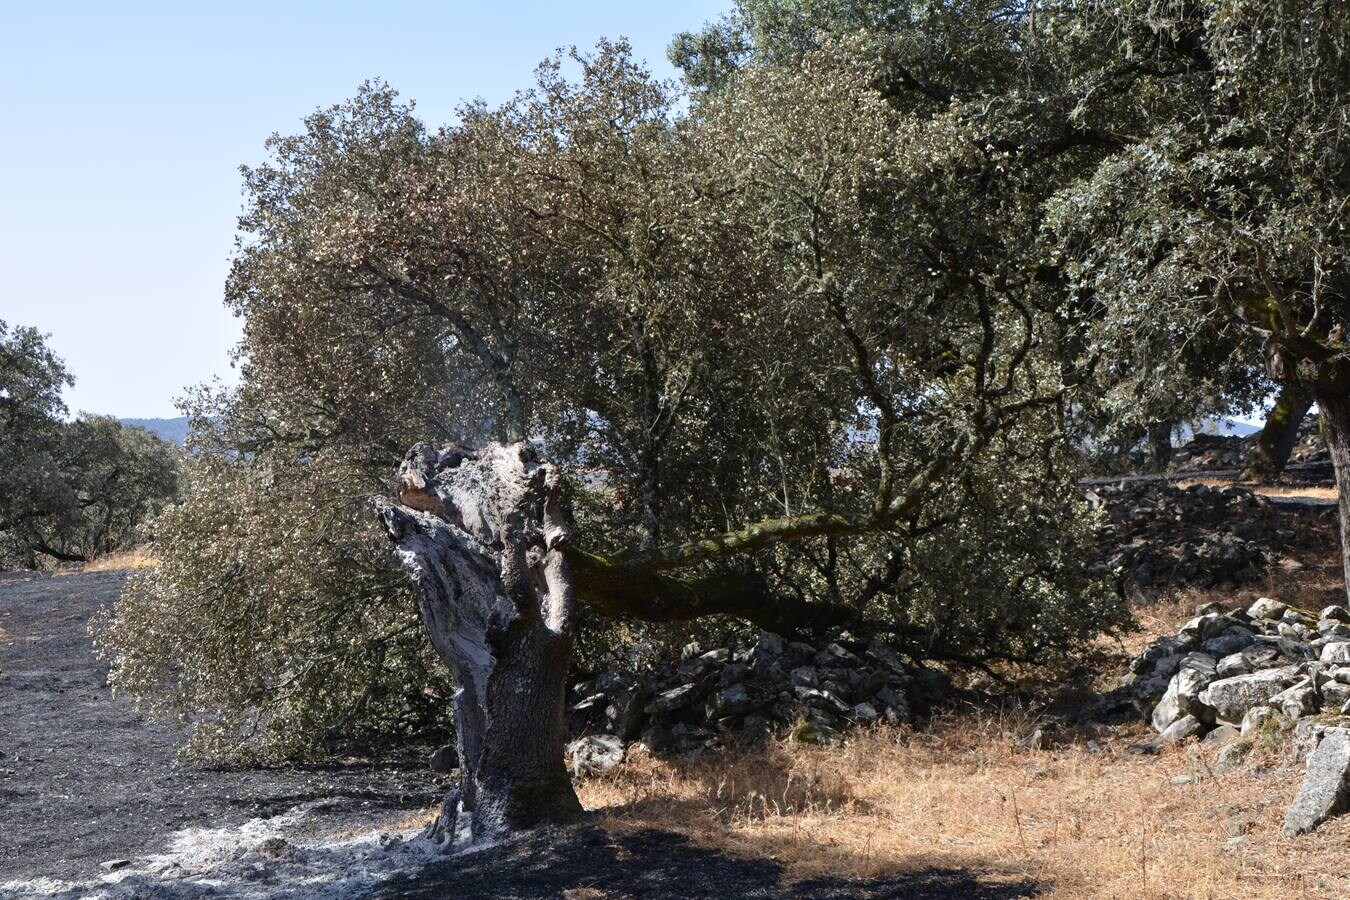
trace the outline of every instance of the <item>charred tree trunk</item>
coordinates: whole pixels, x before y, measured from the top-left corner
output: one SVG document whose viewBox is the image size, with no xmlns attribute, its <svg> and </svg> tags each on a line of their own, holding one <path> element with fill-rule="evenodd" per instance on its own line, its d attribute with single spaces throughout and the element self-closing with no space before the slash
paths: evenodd
<svg viewBox="0 0 1350 900">
<path fill-rule="evenodd" d="M 1255 442 L 1249 459 L 1241 477 L 1242 481 L 1267 481 L 1279 478 L 1296 444 L 1301 423 L 1312 405 L 1312 396 L 1303 386 L 1294 381 L 1287 381 L 1281 385 L 1276 401 Z"/>
<path fill-rule="evenodd" d="M 1338 504 L 1344 572 L 1347 594 L 1350 598 L 1350 396 L 1342 394 L 1330 397 L 1318 394 L 1317 400 L 1321 413 L 1325 438 L 1334 468 L 1338 492 Z"/>
<path fill-rule="evenodd" d="M 971 446 L 963 440 L 911 478 L 904 492 L 864 516 L 819 512 L 759 522 L 674 545 L 603 556 L 572 547 L 559 499 L 560 475 L 525 443 L 491 444 L 479 451 L 417 444 L 403 460 L 397 501 L 377 500 L 378 515 L 412 581 L 422 619 L 437 652 L 452 670 L 456 685 L 454 704 L 460 777 L 428 834 L 445 844 L 460 846 L 495 840 L 533 827 L 575 819 L 582 811 L 563 762 L 565 690 L 578 596 L 603 615 L 629 615 L 652 621 L 684 621 L 713 613 L 740 616 L 771 630 L 788 633 L 855 621 L 860 611 L 838 604 L 776 595 L 752 567 L 724 568 L 731 558 L 744 557 L 781 542 L 902 529 L 920 501 Z M 691 578 L 679 578 L 673 570 L 722 564 L 722 570 Z"/>
<path fill-rule="evenodd" d="M 436 650 L 452 670 L 456 685 L 455 716 L 461 780 L 447 796 L 429 835 L 447 845 L 465 845 L 498 839 L 536 826 L 575 819 L 582 811 L 564 764 L 564 692 L 573 639 L 575 590 L 565 548 L 568 532 L 558 505 L 559 475 L 554 468 L 537 460 L 528 444 L 514 443 L 472 451 L 416 445 L 401 467 L 398 502 L 380 501 L 379 515 L 401 561 L 411 575 L 421 615 Z"/>
</svg>

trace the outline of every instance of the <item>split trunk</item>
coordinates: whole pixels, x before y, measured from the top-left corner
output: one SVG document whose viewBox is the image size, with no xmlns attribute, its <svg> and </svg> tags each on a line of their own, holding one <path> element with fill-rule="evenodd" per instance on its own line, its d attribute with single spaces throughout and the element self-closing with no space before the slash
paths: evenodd
<svg viewBox="0 0 1350 900">
<path fill-rule="evenodd" d="M 1289 381 L 1281 386 L 1275 403 L 1256 439 L 1242 476 L 1243 481 L 1272 481 L 1280 477 L 1297 442 L 1301 423 L 1314 402 L 1311 393 L 1296 381 Z"/>
<path fill-rule="evenodd" d="M 566 679 L 572 647 L 576 600 L 571 570 L 564 551 L 568 535 L 558 504 L 558 471 L 537 459 L 529 445 L 518 443 L 470 451 L 419 444 L 408 453 L 401 470 L 398 502 L 380 501 L 379 515 L 401 561 L 411 576 L 420 612 L 435 649 L 452 670 L 456 686 L 454 705 L 460 771 L 458 785 L 448 794 L 429 835 L 447 845 L 460 846 L 495 840 L 536 826 L 567 821 L 580 816 L 581 808 L 564 765 Z"/>
</svg>

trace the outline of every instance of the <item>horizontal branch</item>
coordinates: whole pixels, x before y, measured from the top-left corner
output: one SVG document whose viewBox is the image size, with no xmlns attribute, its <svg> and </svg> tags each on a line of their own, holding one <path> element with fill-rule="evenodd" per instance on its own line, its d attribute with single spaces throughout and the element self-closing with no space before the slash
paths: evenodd
<svg viewBox="0 0 1350 900">
<path fill-rule="evenodd" d="M 847 536 L 883 531 L 903 519 L 916 509 L 929 489 L 950 470 L 954 463 L 965 456 L 971 445 L 969 439 L 961 438 L 949 452 L 931 463 L 911 479 L 905 492 L 885 506 L 864 515 L 849 515 L 837 513 L 813 513 L 756 522 L 741 528 L 679 544 L 615 556 L 614 563 L 637 571 L 649 569 L 658 571 L 694 566 L 717 559 L 757 552 L 779 543 L 825 536 Z M 988 441 L 983 436 L 976 444 L 976 450 Z"/>
<path fill-rule="evenodd" d="M 748 573 L 724 573 L 686 579 L 628 561 L 618 560 L 569 547 L 566 554 L 573 574 L 577 598 L 595 612 L 606 617 L 629 616 L 651 622 L 683 622 L 718 613 L 738 618 L 778 633 L 793 633 L 849 624 L 857 615 L 849 606 L 824 602 L 810 602 L 774 594 L 760 576 Z"/>
</svg>

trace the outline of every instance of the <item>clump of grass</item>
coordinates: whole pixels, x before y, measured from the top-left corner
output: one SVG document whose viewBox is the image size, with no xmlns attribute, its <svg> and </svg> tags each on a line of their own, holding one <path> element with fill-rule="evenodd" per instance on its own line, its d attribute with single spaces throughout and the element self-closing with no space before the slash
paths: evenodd
<svg viewBox="0 0 1350 900">
<path fill-rule="evenodd" d="M 79 571 L 86 572 L 94 572 L 120 570 L 134 570 L 151 568 L 157 565 L 158 561 L 151 555 L 146 547 L 136 547 L 131 549 L 102 555 L 83 564 Z"/>
</svg>

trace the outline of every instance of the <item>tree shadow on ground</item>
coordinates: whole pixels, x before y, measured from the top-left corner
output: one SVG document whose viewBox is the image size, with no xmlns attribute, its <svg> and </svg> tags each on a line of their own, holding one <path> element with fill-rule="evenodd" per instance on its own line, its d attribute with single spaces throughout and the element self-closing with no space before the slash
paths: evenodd
<svg viewBox="0 0 1350 900">
<path fill-rule="evenodd" d="M 927 869 L 886 878 L 864 879 L 822 878 L 788 883 L 783 880 L 784 866 L 775 860 L 742 858 L 695 846 L 681 834 L 652 830 L 613 835 L 593 824 L 573 828 L 544 830 L 517 841 L 451 857 L 385 882 L 371 895 L 378 898 L 498 897 L 513 900 L 567 897 L 582 898 L 769 898 L 930 898 L 940 900 L 1010 900 L 1038 895 L 1040 887 L 1032 880 L 987 880 L 975 873 L 957 869 Z"/>
</svg>

